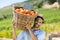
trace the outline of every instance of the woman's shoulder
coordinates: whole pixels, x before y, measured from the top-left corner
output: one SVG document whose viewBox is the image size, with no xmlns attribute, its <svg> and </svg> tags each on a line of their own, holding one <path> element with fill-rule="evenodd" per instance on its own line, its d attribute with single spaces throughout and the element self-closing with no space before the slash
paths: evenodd
<svg viewBox="0 0 60 40">
<path fill-rule="evenodd" d="M 46 31 L 40 30 L 37 31 L 44 32 Z"/>
<path fill-rule="evenodd" d="M 27 33 L 28 31 L 29 30 L 24 30 L 20 33 Z"/>
<path fill-rule="evenodd" d="M 45 31 L 41 30 L 39 30 L 37 31 L 41 34 L 45 34 Z"/>
</svg>

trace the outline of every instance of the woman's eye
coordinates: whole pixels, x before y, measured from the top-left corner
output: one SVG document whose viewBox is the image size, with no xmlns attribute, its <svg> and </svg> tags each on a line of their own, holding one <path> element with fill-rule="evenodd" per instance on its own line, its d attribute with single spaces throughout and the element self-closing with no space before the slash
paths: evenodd
<svg viewBox="0 0 60 40">
<path fill-rule="evenodd" d="M 41 23 L 41 22 L 40 21 L 40 23 Z"/>
<path fill-rule="evenodd" d="M 41 23 L 40 21 L 39 23 Z"/>
</svg>

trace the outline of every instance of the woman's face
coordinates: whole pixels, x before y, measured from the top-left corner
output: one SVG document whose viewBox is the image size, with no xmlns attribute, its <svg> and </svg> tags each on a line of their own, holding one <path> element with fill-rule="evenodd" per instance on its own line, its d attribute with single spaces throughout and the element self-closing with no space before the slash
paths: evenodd
<svg viewBox="0 0 60 40">
<path fill-rule="evenodd" d="M 41 18 L 37 18 L 37 20 L 35 22 L 35 27 L 37 28 L 42 24 L 43 20 Z"/>
</svg>

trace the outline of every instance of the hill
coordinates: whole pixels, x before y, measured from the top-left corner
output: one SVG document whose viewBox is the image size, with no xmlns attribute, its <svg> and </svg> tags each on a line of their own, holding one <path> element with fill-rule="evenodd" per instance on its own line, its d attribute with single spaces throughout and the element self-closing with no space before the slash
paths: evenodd
<svg viewBox="0 0 60 40">
<path fill-rule="evenodd" d="M 58 9 L 59 10 L 55 9 L 47 9 L 39 8 L 35 8 L 35 10 L 36 10 L 38 14 L 43 14 L 45 21 L 45 22 L 41 27 L 41 29 L 47 32 L 50 32 L 56 30 L 56 31 L 60 30 L 60 10 Z M 7 6 L 9 7 L 6 7 L 2 9 L 0 9 L 0 37 L 4 37 L 11 38 L 12 36 L 12 21 L 13 15 L 12 6 Z M 24 4 L 25 3 L 21 4 L 23 3 L 19 4 L 21 3 L 17 4 L 23 6 Z M 17 35 L 19 32 L 20 31 L 17 31 Z M 32 2 L 27 2 L 30 3 Z M 34 7 L 36 7 L 35 5 Z"/>
</svg>

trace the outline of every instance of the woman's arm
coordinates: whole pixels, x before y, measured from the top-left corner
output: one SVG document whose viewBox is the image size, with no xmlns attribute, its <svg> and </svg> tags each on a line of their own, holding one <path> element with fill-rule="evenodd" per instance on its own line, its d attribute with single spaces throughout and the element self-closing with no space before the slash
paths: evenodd
<svg viewBox="0 0 60 40">
<path fill-rule="evenodd" d="M 34 34 L 32 31 L 31 27 L 30 26 L 26 26 L 27 30 L 28 29 L 31 36 L 32 40 L 38 40 L 38 39 Z"/>
<path fill-rule="evenodd" d="M 13 20 L 12 25 L 12 30 L 13 36 L 13 40 L 16 40 L 16 31 L 14 26 L 15 24 Z"/>
<path fill-rule="evenodd" d="M 32 40 L 38 40 L 38 39 L 34 34 L 30 28 L 29 30 Z"/>
</svg>

